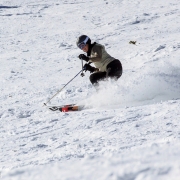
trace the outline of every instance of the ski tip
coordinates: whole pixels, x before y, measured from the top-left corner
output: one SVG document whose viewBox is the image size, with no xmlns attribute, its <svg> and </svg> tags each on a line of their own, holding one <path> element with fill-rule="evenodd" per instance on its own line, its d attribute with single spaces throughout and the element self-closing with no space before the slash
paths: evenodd
<svg viewBox="0 0 180 180">
<path fill-rule="evenodd" d="M 84 106 L 80 106 L 73 104 L 68 104 L 70 105 L 65 105 L 55 106 L 57 105 L 51 106 L 47 106 L 49 110 L 54 111 L 69 112 L 74 111 L 78 111 L 82 110 Z"/>
</svg>

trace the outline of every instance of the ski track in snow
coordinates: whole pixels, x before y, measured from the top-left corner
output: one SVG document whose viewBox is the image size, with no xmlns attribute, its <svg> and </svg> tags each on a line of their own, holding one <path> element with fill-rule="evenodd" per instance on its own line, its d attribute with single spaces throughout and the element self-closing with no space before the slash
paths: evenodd
<svg viewBox="0 0 180 180">
<path fill-rule="evenodd" d="M 0 77 L 0 88 L 1 92 L 0 101 L 0 179 L 7 180 L 53 179 L 74 180 L 86 179 L 119 180 L 179 180 L 180 174 L 180 88 L 180 44 L 179 39 L 180 27 L 180 2 L 176 0 L 143 1 L 107 0 L 93 1 L 77 0 L 69 1 L 65 0 L 59 1 L 48 0 L 26 1 L 21 0 L 11 1 L 1 0 L 0 5 L 0 52 L 1 56 Z M 124 72 L 121 78 L 116 82 L 110 80 L 101 83 L 98 93 L 89 82 L 89 72 L 83 78 L 79 76 L 75 79 L 56 97 L 52 100 L 52 104 L 63 104 L 76 103 L 86 106 L 82 111 L 70 113 L 52 112 L 41 106 L 81 70 L 81 63 L 77 57 L 81 52 L 76 46 L 76 38 L 82 34 L 87 34 L 94 41 L 104 44 L 108 52 L 113 56 L 121 60 Z M 130 40 L 137 41 L 137 45 L 128 44 Z"/>
</svg>

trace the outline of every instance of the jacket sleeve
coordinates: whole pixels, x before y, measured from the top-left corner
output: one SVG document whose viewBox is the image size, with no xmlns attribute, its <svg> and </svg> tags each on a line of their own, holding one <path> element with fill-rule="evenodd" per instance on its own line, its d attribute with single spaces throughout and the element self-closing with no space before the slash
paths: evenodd
<svg viewBox="0 0 180 180">
<path fill-rule="evenodd" d="M 92 50 L 91 57 L 90 55 L 89 61 L 92 62 L 97 62 L 101 61 L 102 57 L 102 47 L 100 46 L 94 46 Z"/>
</svg>

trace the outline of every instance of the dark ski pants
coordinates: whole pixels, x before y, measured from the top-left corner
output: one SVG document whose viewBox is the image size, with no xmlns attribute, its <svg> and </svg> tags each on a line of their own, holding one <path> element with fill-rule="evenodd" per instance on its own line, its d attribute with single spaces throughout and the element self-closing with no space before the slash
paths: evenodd
<svg viewBox="0 0 180 180">
<path fill-rule="evenodd" d="M 120 78 L 122 74 L 122 66 L 120 61 L 116 59 L 116 60 L 113 61 L 107 65 L 107 72 L 96 72 L 90 75 L 90 80 L 93 85 L 99 84 L 98 83 L 98 81 L 104 80 L 109 77 L 112 78 L 116 79 L 116 80 Z"/>
</svg>

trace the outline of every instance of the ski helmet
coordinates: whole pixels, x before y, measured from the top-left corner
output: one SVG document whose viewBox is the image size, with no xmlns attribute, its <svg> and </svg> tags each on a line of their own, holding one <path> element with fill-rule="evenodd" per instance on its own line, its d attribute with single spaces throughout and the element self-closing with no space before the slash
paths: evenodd
<svg viewBox="0 0 180 180">
<path fill-rule="evenodd" d="M 91 39 L 86 35 L 82 35 L 77 39 L 76 43 L 78 47 L 78 48 L 83 49 L 84 48 L 86 44 L 91 44 Z"/>
</svg>

